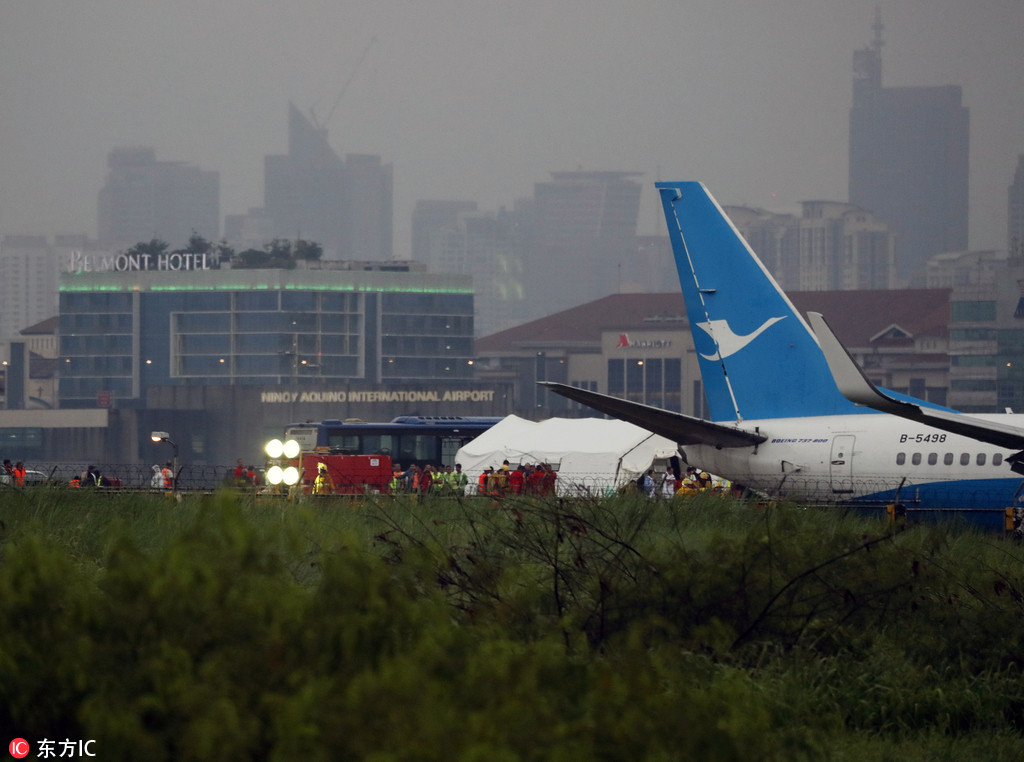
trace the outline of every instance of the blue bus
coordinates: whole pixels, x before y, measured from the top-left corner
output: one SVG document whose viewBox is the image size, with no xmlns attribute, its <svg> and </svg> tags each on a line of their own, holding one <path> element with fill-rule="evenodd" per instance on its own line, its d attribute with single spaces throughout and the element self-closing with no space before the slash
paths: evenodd
<svg viewBox="0 0 1024 762">
<path fill-rule="evenodd" d="M 359 420 L 330 420 L 291 424 L 286 428 L 285 439 L 292 439 L 298 442 L 302 452 L 315 452 L 330 454 L 389 455 L 394 463 L 406 468 L 413 464 L 419 465 L 454 466 L 456 453 L 461 447 L 501 421 L 503 417 L 444 416 L 400 416 L 389 422 L 366 422 Z"/>
</svg>

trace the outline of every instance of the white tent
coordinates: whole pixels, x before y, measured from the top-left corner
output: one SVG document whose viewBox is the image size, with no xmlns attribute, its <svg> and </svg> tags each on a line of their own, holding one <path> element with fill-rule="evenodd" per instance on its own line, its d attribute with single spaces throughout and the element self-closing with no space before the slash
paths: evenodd
<svg viewBox="0 0 1024 762">
<path fill-rule="evenodd" d="M 498 469 L 506 458 L 514 469 L 519 464 L 548 462 L 558 470 L 557 494 L 605 494 L 630 481 L 651 467 L 656 459 L 666 459 L 678 454 L 676 443 L 624 421 L 600 419 L 574 419 L 554 418 L 539 422 L 533 422 L 510 415 L 460 449 L 455 458 L 470 477 L 470 484 L 488 465 Z"/>
</svg>

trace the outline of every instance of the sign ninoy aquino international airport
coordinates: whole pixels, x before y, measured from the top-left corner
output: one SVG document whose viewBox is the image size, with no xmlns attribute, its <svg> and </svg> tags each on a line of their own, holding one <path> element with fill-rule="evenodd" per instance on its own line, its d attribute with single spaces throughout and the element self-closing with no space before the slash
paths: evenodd
<svg viewBox="0 0 1024 762">
<path fill-rule="evenodd" d="M 392 402 L 494 402 L 495 390 L 487 389 L 466 390 L 462 389 L 440 389 L 436 390 L 422 389 L 417 390 L 330 390 L 297 392 L 293 391 L 263 391 L 259 397 L 262 404 L 319 403 L 353 403 L 358 402 L 369 403 Z"/>
<path fill-rule="evenodd" d="M 65 264 L 64 273 L 77 274 L 92 272 L 116 272 L 163 271 L 195 271 L 216 269 L 211 267 L 206 253 L 177 252 L 154 255 L 147 253 L 84 253 L 80 251 L 71 251 Z"/>
</svg>

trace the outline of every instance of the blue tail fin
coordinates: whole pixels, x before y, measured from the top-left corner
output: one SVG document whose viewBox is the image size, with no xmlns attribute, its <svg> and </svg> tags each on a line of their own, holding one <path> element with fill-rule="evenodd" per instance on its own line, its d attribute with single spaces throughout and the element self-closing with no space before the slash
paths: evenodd
<svg viewBox="0 0 1024 762">
<path fill-rule="evenodd" d="M 838 390 L 813 332 L 704 186 L 697 182 L 657 183 L 664 210 L 711 415 L 712 421 L 841 414 L 867 412 L 849 402 Z"/>
</svg>

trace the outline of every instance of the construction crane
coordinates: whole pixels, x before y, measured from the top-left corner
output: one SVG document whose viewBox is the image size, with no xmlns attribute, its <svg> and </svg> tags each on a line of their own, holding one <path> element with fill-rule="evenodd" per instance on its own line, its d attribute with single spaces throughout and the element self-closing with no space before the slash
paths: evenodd
<svg viewBox="0 0 1024 762">
<path fill-rule="evenodd" d="M 363 50 L 352 71 L 338 93 L 324 122 L 321 126 L 318 122 L 312 106 L 310 109 L 310 114 L 312 122 L 317 129 L 326 130 L 337 108 L 349 87 L 354 79 L 371 48 L 378 43 L 378 39 L 374 36 L 370 40 Z"/>
</svg>

